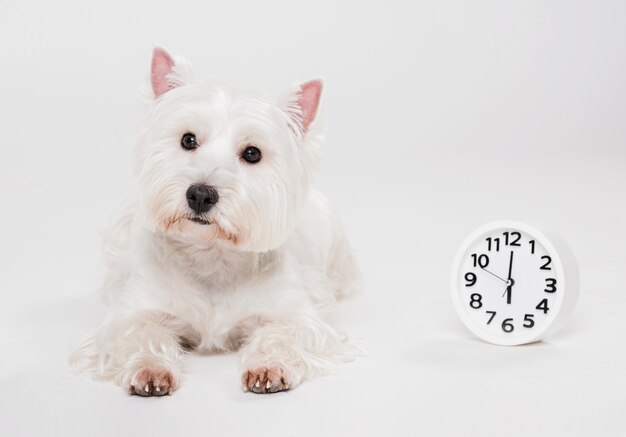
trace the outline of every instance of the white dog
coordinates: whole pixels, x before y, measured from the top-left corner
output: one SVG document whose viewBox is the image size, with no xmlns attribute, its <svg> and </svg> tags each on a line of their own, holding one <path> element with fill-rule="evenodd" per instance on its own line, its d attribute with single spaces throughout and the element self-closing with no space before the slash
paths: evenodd
<svg viewBox="0 0 626 437">
<path fill-rule="evenodd" d="M 134 394 L 153 397 L 168 394 L 180 387 L 184 352 L 192 348 L 204 351 L 220 351 L 241 349 L 244 391 L 271 393 L 286 390 L 355 356 L 355 350 L 325 319 L 337 300 L 358 290 L 358 271 L 341 228 L 323 196 L 310 187 L 321 153 L 322 134 L 318 111 L 323 86 L 321 80 L 311 80 L 278 97 L 257 91 L 236 91 L 217 84 L 197 82 L 189 63 L 158 48 L 152 54 L 151 91 L 136 144 L 138 191 L 124 206 L 105 236 L 105 261 L 108 273 L 102 291 L 111 308 L 103 323 L 83 340 L 69 359 L 74 368 L 102 380 L 112 380 Z"/>
</svg>

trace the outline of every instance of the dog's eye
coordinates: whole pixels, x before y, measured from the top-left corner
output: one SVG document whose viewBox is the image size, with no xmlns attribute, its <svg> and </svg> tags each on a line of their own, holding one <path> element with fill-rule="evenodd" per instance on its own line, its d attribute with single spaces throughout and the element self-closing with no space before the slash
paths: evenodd
<svg viewBox="0 0 626 437">
<path fill-rule="evenodd" d="M 191 133 L 188 132 L 183 135 L 181 139 L 181 147 L 186 150 L 192 150 L 197 149 L 198 145 L 195 134 Z"/>
<path fill-rule="evenodd" d="M 258 163 L 261 159 L 261 152 L 257 147 L 251 146 L 246 147 L 246 148 L 241 155 L 242 160 L 243 159 L 247 162 L 251 164 L 253 164 Z"/>
</svg>

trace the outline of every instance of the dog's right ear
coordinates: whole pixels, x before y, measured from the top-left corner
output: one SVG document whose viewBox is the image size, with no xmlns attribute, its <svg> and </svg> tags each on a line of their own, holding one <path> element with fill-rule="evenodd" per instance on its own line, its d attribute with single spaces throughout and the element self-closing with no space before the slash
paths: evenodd
<svg viewBox="0 0 626 437">
<path fill-rule="evenodd" d="M 173 72 L 173 68 L 175 64 L 171 56 L 163 48 L 158 47 L 154 49 L 151 64 L 151 83 L 154 94 L 157 98 L 168 91 L 174 88 L 174 84 L 168 80 L 168 76 Z"/>
<path fill-rule="evenodd" d="M 156 47 L 153 52 L 151 67 L 151 83 L 155 98 L 159 97 L 174 88 L 195 82 L 194 75 L 191 66 L 188 61 L 177 57 L 176 61 L 164 48 Z"/>
</svg>

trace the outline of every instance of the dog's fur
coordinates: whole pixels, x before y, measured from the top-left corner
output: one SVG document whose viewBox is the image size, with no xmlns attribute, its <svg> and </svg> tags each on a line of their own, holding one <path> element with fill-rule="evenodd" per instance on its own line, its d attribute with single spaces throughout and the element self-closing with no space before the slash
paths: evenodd
<svg viewBox="0 0 626 437">
<path fill-rule="evenodd" d="M 214 83 L 198 82 L 188 62 L 157 48 L 153 53 L 150 88 L 136 149 L 138 188 L 106 232 L 104 253 L 107 273 L 102 292 L 111 309 L 103 322 L 78 345 L 69 360 L 73 367 L 98 379 L 113 381 L 133 393 L 145 396 L 170 393 L 181 385 L 184 352 L 191 347 L 204 351 L 241 350 L 243 390 L 264 393 L 286 390 L 353 357 L 356 351 L 326 320 L 338 300 L 358 290 L 358 271 L 342 230 L 323 196 L 311 188 L 311 181 L 321 156 L 322 128 L 318 115 L 323 82 L 311 80 L 277 97 L 262 92 L 234 90 Z M 187 204 L 186 189 L 197 183 L 213 186 L 219 194 L 219 201 L 207 212 L 197 215 Z M 241 158 L 242 150 L 252 144 L 262 151 L 262 161 L 252 165 Z M 180 137 L 187 132 L 195 133 L 200 147 L 194 150 L 183 150 Z M 192 218 L 207 220 L 201 225 Z"/>
</svg>

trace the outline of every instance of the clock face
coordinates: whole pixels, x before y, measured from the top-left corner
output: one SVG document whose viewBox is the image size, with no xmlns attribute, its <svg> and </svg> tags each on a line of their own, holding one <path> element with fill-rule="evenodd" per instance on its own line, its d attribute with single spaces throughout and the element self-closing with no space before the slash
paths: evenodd
<svg viewBox="0 0 626 437">
<path fill-rule="evenodd" d="M 527 343 L 538 339 L 554 320 L 561 306 L 563 290 L 563 271 L 560 258 L 548 240 L 536 231 L 515 227 L 496 227 L 482 230 L 470 237 L 459 253 L 453 275 L 453 295 L 457 310 L 468 327 L 481 338 L 494 343 L 508 345 Z"/>
</svg>

